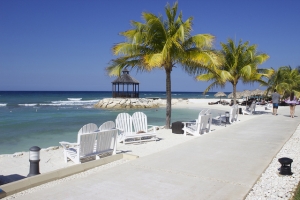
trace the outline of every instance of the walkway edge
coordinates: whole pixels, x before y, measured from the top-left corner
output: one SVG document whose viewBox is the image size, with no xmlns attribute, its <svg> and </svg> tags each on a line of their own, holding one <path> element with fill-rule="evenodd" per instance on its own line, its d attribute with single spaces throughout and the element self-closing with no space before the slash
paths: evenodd
<svg viewBox="0 0 300 200">
<path fill-rule="evenodd" d="M 82 172 L 86 171 L 90 169 L 104 165 L 122 159 L 133 160 L 139 157 L 134 155 L 128 154 L 117 154 L 115 155 L 96 160 L 80 164 L 78 164 L 68 167 L 52 171 L 42 174 L 30 177 L 17 181 L 0 186 L 0 199 L 13 194 L 41 185 L 48 182 L 63 178 Z"/>
</svg>

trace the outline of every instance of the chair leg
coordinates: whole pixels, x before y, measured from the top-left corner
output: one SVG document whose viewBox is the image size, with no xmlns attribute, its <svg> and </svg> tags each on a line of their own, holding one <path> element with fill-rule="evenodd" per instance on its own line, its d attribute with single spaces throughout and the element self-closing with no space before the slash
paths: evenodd
<svg viewBox="0 0 300 200">
<path fill-rule="evenodd" d="M 117 142 L 115 138 L 113 153 L 111 154 L 113 155 L 117 154 L 116 153 Z"/>
<path fill-rule="evenodd" d="M 66 152 L 64 152 L 64 160 L 66 164 L 68 162 L 68 158 L 67 157 Z"/>
</svg>

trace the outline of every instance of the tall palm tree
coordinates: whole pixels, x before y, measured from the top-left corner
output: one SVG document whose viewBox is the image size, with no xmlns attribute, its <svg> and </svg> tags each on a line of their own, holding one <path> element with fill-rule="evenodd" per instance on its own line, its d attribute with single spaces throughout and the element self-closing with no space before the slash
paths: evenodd
<svg viewBox="0 0 300 200">
<path fill-rule="evenodd" d="M 300 95 L 300 72 L 299 74 L 298 68 L 293 69 L 289 66 L 283 66 L 278 68 L 270 78 L 267 83 L 268 89 L 267 87 L 267 92 L 272 91 L 274 91 L 274 89 L 277 89 L 278 93 L 284 96 L 288 96 L 293 91 L 298 98 Z"/>
<path fill-rule="evenodd" d="M 218 55 L 214 53 L 211 49 L 214 36 L 207 34 L 199 34 L 192 36 L 190 35 L 192 28 L 192 16 L 185 21 L 183 21 L 181 12 L 176 19 L 178 3 L 176 2 L 171 8 L 169 4 L 166 5 L 165 10 L 167 18 L 165 21 L 162 16 L 157 16 L 151 13 L 143 12 L 142 17 L 146 23 L 142 23 L 134 21 L 130 22 L 133 28 L 120 34 L 126 38 L 126 42 L 120 43 L 113 46 L 113 54 L 122 56 L 115 59 L 111 60 L 110 64 L 106 69 L 110 75 L 117 75 L 119 76 L 122 69 L 128 67 L 135 68 L 139 71 L 150 71 L 156 68 L 163 69 L 166 74 L 166 94 L 167 98 L 166 113 L 166 128 L 170 128 L 171 112 L 171 72 L 176 65 L 181 65 L 186 72 L 197 71 L 206 68 L 215 68 L 219 63 Z"/>
<path fill-rule="evenodd" d="M 265 83 L 262 77 L 270 77 L 274 70 L 268 69 L 259 69 L 258 65 L 266 61 L 270 57 L 264 53 L 257 53 L 257 45 L 249 45 L 249 42 L 242 43 L 241 39 L 236 46 L 232 39 L 228 39 L 227 44 L 221 43 L 222 48 L 221 52 L 224 60 L 222 66 L 219 68 L 212 69 L 208 69 L 208 72 L 197 76 L 196 79 L 202 81 L 213 81 L 207 88 L 204 92 L 207 92 L 214 87 L 225 87 L 226 82 L 230 82 L 233 87 L 233 93 L 234 103 L 236 103 L 236 88 L 239 81 L 241 81 L 244 83 L 251 83 L 256 82 Z"/>
</svg>

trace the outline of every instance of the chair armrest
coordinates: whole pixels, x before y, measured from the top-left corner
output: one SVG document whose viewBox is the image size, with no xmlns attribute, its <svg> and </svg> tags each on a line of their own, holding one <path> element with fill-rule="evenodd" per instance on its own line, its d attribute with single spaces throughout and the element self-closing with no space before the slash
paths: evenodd
<svg viewBox="0 0 300 200">
<path fill-rule="evenodd" d="M 63 142 L 59 142 L 62 146 L 64 149 L 69 149 L 70 147 L 74 147 L 75 148 L 79 146 L 81 144 L 77 143 L 72 143 L 61 141 Z"/>
<path fill-rule="evenodd" d="M 118 129 L 122 134 L 124 131 L 124 129 L 119 128 L 115 128 Z"/>
<path fill-rule="evenodd" d="M 126 131 L 123 130 L 125 129 L 119 128 L 116 127 L 116 129 L 120 130 L 118 131 L 118 135 L 122 134 Z"/>
<path fill-rule="evenodd" d="M 194 123 L 198 124 L 200 122 L 197 122 L 198 120 L 195 122 L 182 122 L 184 125 L 184 127 L 187 127 L 187 124 L 194 124 Z"/>
<path fill-rule="evenodd" d="M 146 125 L 153 128 L 153 132 L 155 133 L 156 132 L 156 128 L 159 126 L 151 125 Z"/>
</svg>

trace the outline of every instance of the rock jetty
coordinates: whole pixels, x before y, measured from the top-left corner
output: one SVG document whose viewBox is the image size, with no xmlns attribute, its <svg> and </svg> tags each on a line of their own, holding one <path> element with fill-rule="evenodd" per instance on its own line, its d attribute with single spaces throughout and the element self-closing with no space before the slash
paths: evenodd
<svg viewBox="0 0 300 200">
<path fill-rule="evenodd" d="M 122 109 L 141 108 L 155 108 L 166 105 L 166 100 L 164 99 L 136 98 L 106 98 L 101 100 L 93 106 L 96 108 L 113 109 Z M 177 102 L 184 101 L 181 99 L 172 99 L 172 104 L 176 104 Z"/>
</svg>

